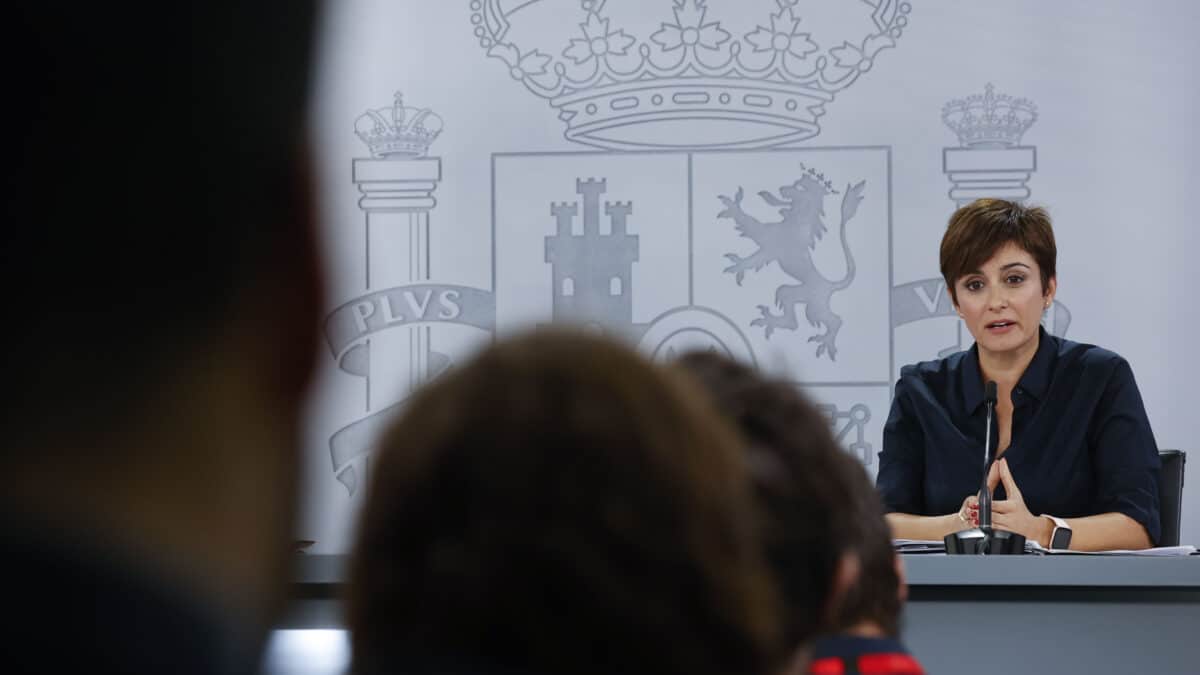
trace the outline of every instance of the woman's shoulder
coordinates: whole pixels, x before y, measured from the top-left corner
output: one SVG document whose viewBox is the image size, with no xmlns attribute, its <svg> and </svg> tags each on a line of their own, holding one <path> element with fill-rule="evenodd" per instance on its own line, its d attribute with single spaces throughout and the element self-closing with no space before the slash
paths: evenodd
<svg viewBox="0 0 1200 675">
<path fill-rule="evenodd" d="M 1110 373 L 1121 368 L 1128 368 L 1128 361 L 1115 351 L 1094 344 L 1071 341 L 1065 338 L 1051 336 L 1050 339 L 1054 341 L 1058 358 L 1063 366 L 1073 369 L 1087 371 L 1098 371 Z"/>
<path fill-rule="evenodd" d="M 953 384 L 955 379 L 961 377 L 962 370 L 966 367 L 966 361 L 972 353 L 968 350 L 954 353 L 943 358 L 909 364 L 902 367 L 900 371 L 900 378 L 897 384 L 897 395 L 900 395 L 902 390 L 920 390 L 943 391 Z"/>
</svg>

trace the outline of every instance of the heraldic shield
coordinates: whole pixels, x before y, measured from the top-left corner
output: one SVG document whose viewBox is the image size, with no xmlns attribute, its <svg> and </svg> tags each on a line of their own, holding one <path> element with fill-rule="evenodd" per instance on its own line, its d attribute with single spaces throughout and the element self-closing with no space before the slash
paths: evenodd
<svg viewBox="0 0 1200 675">
<path fill-rule="evenodd" d="M 712 349 L 750 363 L 799 385 L 819 401 L 844 446 L 873 471 L 889 400 L 892 370 L 890 152 L 886 147 L 835 147 L 752 151 L 521 153 L 493 155 L 493 266 L 498 336 L 550 322 L 580 324 L 629 342 L 658 360 L 692 349 Z"/>
</svg>

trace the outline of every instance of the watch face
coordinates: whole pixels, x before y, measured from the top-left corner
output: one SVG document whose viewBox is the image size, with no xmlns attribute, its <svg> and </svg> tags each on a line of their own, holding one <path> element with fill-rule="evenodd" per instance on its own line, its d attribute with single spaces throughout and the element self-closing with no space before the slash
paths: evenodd
<svg viewBox="0 0 1200 675">
<path fill-rule="evenodd" d="M 1066 528 L 1056 527 L 1053 531 L 1050 548 L 1055 549 L 1067 549 L 1071 539 L 1072 531 Z"/>
</svg>

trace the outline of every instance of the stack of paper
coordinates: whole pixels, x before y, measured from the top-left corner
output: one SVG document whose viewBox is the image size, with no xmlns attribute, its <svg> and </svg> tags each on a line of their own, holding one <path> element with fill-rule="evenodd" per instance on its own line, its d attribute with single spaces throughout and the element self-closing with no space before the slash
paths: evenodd
<svg viewBox="0 0 1200 675">
<path fill-rule="evenodd" d="M 894 549 L 899 553 L 907 554 L 924 553 L 945 553 L 945 546 L 943 541 L 939 540 L 924 540 L 902 539 L 895 539 L 893 542 Z"/>
<path fill-rule="evenodd" d="M 1027 541 L 1025 545 L 1025 553 L 1037 555 L 1078 555 L 1111 556 L 1168 557 L 1184 557 L 1198 554 L 1196 546 L 1191 545 L 1152 548 L 1143 550 L 1115 550 L 1090 552 L 1071 550 L 1052 550 L 1044 548 L 1036 542 Z M 893 544 L 894 548 L 898 553 L 907 554 L 944 554 L 946 550 L 943 541 L 934 540 L 894 539 Z"/>
<path fill-rule="evenodd" d="M 1050 555 L 1082 555 L 1105 556 L 1171 557 L 1184 557 L 1198 554 L 1195 546 L 1189 545 L 1166 547 L 1160 547 L 1141 550 L 1118 550 L 1096 551 L 1083 551 L 1056 549 L 1046 549 L 1035 543 L 1033 543 L 1035 553 Z"/>
</svg>

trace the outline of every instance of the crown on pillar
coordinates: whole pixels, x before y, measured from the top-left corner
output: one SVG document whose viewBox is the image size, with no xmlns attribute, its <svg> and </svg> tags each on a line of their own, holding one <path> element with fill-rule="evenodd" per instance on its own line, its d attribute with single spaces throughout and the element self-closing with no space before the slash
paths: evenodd
<svg viewBox="0 0 1200 675">
<path fill-rule="evenodd" d="M 950 101 L 943 107 L 942 118 L 945 124 L 956 133 L 963 147 L 1011 147 L 1019 145 L 1024 132 L 1028 130 L 1037 119 L 1036 106 L 1026 98 L 1015 98 L 1006 94 L 996 94 L 993 86 L 990 82 L 985 88 L 985 93 L 971 95 L 964 99 Z"/>
<path fill-rule="evenodd" d="M 369 148 L 373 156 L 379 158 L 413 158 L 425 156 L 430 146 L 442 131 L 442 118 L 428 109 L 417 109 L 404 106 L 402 94 L 396 91 L 393 105 L 389 108 L 369 109 L 355 121 L 355 133 Z"/>
</svg>

